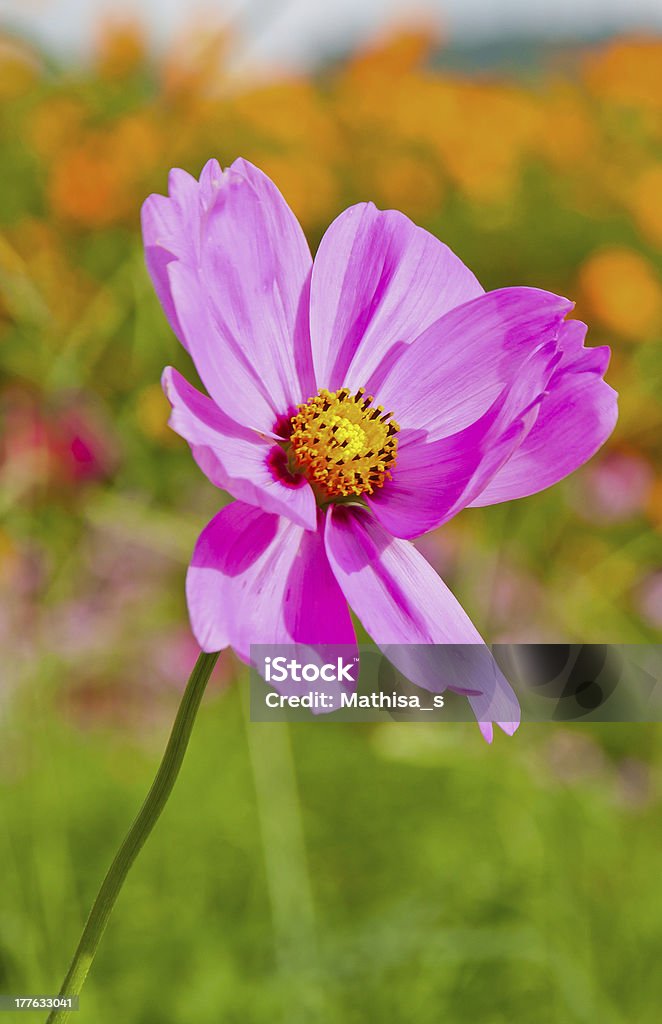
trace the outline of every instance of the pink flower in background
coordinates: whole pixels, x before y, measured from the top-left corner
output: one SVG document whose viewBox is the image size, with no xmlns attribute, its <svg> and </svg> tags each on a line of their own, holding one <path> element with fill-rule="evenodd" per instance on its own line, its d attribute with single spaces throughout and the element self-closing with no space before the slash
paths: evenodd
<svg viewBox="0 0 662 1024">
<path fill-rule="evenodd" d="M 574 502 L 580 515 L 592 522 L 611 523 L 623 521 L 642 513 L 654 479 L 654 473 L 651 465 L 640 453 L 617 451 L 611 452 L 601 459 L 584 474 L 579 491 Z"/>
<path fill-rule="evenodd" d="M 662 570 L 648 575 L 638 588 L 638 605 L 639 611 L 649 625 L 657 629 L 662 629 Z"/>
<path fill-rule="evenodd" d="M 567 299 L 533 288 L 511 288 L 485 293 L 475 277 L 445 245 L 396 211 L 379 211 L 370 203 L 350 207 L 328 228 L 313 262 L 303 231 L 273 183 L 253 165 L 239 159 L 226 171 L 210 160 L 198 181 L 180 169 L 170 172 L 169 197 L 150 195 L 142 211 L 147 266 L 171 326 L 190 354 L 210 397 L 199 392 L 171 367 L 164 372 L 164 387 L 172 406 L 171 425 L 187 442 L 206 477 L 237 499 L 214 517 L 199 537 L 186 581 L 193 633 L 205 652 L 231 646 L 246 661 L 251 644 L 354 643 L 351 606 L 376 644 L 481 644 L 481 637 L 455 598 L 410 540 L 440 526 L 465 507 L 491 504 L 529 495 L 557 482 L 590 458 L 610 434 L 616 420 L 616 394 L 602 379 L 609 357 L 608 348 L 584 348 L 585 324 L 564 321 L 573 304 Z M 504 678 L 495 675 L 492 690 L 468 697 L 488 740 L 495 720 L 511 734 L 519 719 L 518 702 Z M 422 668 L 414 682 L 438 689 Z"/>
<path fill-rule="evenodd" d="M 38 486 L 67 491 L 108 478 L 116 467 L 118 459 L 117 444 L 109 426 L 89 395 L 74 393 L 64 394 L 47 404 L 41 396 L 14 387 L 2 394 L 2 415 L 0 419 L 0 469 L 4 475 L 18 481 L 25 490 Z"/>
</svg>

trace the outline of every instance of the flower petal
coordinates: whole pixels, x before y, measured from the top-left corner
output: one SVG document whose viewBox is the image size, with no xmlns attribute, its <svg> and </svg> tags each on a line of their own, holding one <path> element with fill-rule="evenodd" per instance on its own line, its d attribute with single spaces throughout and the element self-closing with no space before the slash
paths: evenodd
<svg viewBox="0 0 662 1024">
<path fill-rule="evenodd" d="M 479 419 L 493 404 L 506 386 L 518 380 L 528 359 L 533 352 L 558 338 L 563 319 L 573 306 L 569 300 L 545 291 L 529 288 L 507 288 L 488 293 L 451 311 L 432 325 L 393 362 L 384 379 L 377 388 L 370 382 L 368 388 L 376 392 L 379 403 L 392 412 L 400 426 L 428 432 L 431 440 L 456 433 Z"/>
<path fill-rule="evenodd" d="M 227 491 L 234 497 L 269 512 L 285 516 L 306 529 L 315 530 L 317 521 L 316 504 L 312 490 L 304 477 L 291 478 L 279 457 L 285 454 L 272 440 L 240 426 L 223 414 L 209 398 L 195 389 L 173 368 L 167 367 L 161 380 L 172 409 L 169 425 L 189 443 L 194 458 L 207 477 L 214 485 Z"/>
<path fill-rule="evenodd" d="M 483 290 L 473 275 L 450 249 L 433 236 L 396 211 L 379 211 L 369 202 L 350 207 L 330 225 L 321 242 L 315 259 L 312 276 L 310 321 L 316 377 L 320 385 L 334 390 L 344 385 L 355 387 L 364 385 L 390 351 L 407 345 L 448 310 L 481 294 Z"/>
<path fill-rule="evenodd" d="M 381 524 L 395 536 L 411 539 L 442 525 L 473 500 L 506 462 L 532 427 L 548 380 L 559 358 L 554 340 L 531 352 L 511 386 L 506 386 L 487 412 L 476 421 L 455 434 L 430 441 L 424 431 L 401 430 L 393 476 L 367 500 Z"/>
<path fill-rule="evenodd" d="M 282 415 L 315 392 L 309 329 L 309 289 L 312 258 L 303 230 L 273 182 L 249 162 L 239 158 L 227 171 L 209 175 L 216 193 L 203 222 L 205 241 L 201 249 L 201 275 L 212 304 L 214 321 L 228 346 L 244 352 L 267 386 L 277 412 Z"/>
<path fill-rule="evenodd" d="M 355 636 L 347 603 L 330 569 L 320 531 L 309 532 L 284 519 L 240 502 L 235 502 L 220 511 L 205 528 L 197 542 L 187 576 L 187 599 L 193 632 L 202 649 L 209 652 L 231 646 L 243 660 L 250 661 L 250 644 L 355 644 Z"/>
<path fill-rule="evenodd" d="M 471 504 L 477 507 L 528 496 L 556 483 L 585 463 L 601 447 L 612 432 L 617 420 L 617 394 L 602 378 L 608 364 L 609 349 L 605 346 L 588 349 L 581 347 L 587 328 L 576 320 L 564 326 L 560 339 L 563 350 L 563 357 L 550 380 L 534 424 L 520 446 Z"/>
<path fill-rule="evenodd" d="M 182 172 L 173 172 L 170 179 L 171 197 L 150 196 L 143 207 L 143 227 L 148 266 L 159 297 L 175 331 L 190 352 L 207 390 L 228 415 L 242 423 L 266 428 L 315 391 L 308 321 L 311 255 L 301 227 L 273 183 L 263 173 L 244 160 L 238 160 L 224 172 L 215 160 L 206 164 L 198 184 Z M 241 409 L 254 391 L 255 396 L 242 416 Z"/>
<path fill-rule="evenodd" d="M 526 424 L 520 419 L 510 424 L 506 430 L 498 431 L 491 409 L 481 420 L 455 435 L 430 443 L 405 440 L 398 450 L 398 463 L 393 472 L 393 478 L 367 500 L 378 521 L 394 536 L 413 539 L 445 523 L 460 511 L 506 461 L 523 436 Z"/>
<path fill-rule="evenodd" d="M 146 264 L 158 298 L 174 332 L 183 345 L 187 346 L 171 294 L 167 267 L 173 260 L 180 260 L 193 267 L 198 261 L 200 234 L 200 203 L 197 181 L 184 170 L 174 169 L 169 173 L 168 184 L 169 197 L 156 194 L 149 195 L 143 204 L 141 215 Z"/>
<path fill-rule="evenodd" d="M 482 723 L 496 721 L 512 734 L 519 719 L 519 708 L 515 695 L 486 648 L 478 632 L 456 599 L 420 553 L 408 542 L 389 536 L 368 511 L 337 508 L 328 513 L 325 535 L 326 548 L 332 569 L 346 597 L 367 631 L 380 647 L 399 645 L 388 650 L 388 656 L 416 684 L 438 693 L 446 685 L 464 692 L 468 689 L 481 691 L 468 696 L 478 720 Z M 428 645 L 476 645 L 444 653 Z M 448 684 L 448 674 L 455 662 L 455 678 Z M 462 656 L 467 654 L 468 671 L 463 672 Z"/>
<path fill-rule="evenodd" d="M 191 353 L 197 371 L 206 389 L 218 407 L 230 418 L 246 427 L 268 432 L 274 428 L 278 417 L 266 382 L 262 380 L 245 353 L 240 349 L 227 346 L 214 321 L 204 286 L 197 271 L 181 262 L 173 261 L 167 266 L 170 289 L 185 342 Z"/>
</svg>

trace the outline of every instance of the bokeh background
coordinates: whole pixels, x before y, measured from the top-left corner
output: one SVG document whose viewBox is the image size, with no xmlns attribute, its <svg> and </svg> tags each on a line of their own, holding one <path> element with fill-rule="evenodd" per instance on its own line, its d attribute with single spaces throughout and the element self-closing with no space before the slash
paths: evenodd
<svg viewBox="0 0 662 1024">
<path fill-rule="evenodd" d="M 629 31 L 613 34 L 626 5 L 556 4 L 541 21 L 514 0 L 497 13 L 488 4 L 450 5 L 447 27 L 430 4 L 416 22 L 395 25 L 372 3 L 370 17 L 351 19 L 361 5 L 285 5 L 253 4 L 248 18 L 185 17 L 184 3 L 108 20 L 97 3 L 14 4 L 0 40 L 0 991 L 18 994 L 56 993 L 103 873 L 152 778 L 195 652 L 182 595 L 185 567 L 198 531 L 225 500 L 199 473 L 183 441 L 170 432 L 158 378 L 165 363 L 193 372 L 165 322 L 144 270 L 139 234 L 139 204 L 150 191 L 164 191 L 171 165 L 197 173 L 212 154 L 226 164 L 242 154 L 273 176 L 316 246 L 327 223 L 348 204 L 365 199 L 402 210 L 451 245 L 488 288 L 527 283 L 574 297 L 594 343 L 613 346 L 608 380 L 622 395 L 614 437 L 592 463 L 548 493 L 492 509 L 470 510 L 419 543 L 489 640 L 659 642 L 662 628 L 662 40 L 647 2 L 628 5 Z M 81 1001 L 80 1024 L 298 1021 L 645 1024 L 659 1021 L 662 894 L 660 876 L 662 757 L 659 725 L 530 726 L 488 748 L 472 725 L 256 725 L 247 720 L 245 671 L 224 653 L 207 694 L 175 794 L 126 884 Z"/>
</svg>

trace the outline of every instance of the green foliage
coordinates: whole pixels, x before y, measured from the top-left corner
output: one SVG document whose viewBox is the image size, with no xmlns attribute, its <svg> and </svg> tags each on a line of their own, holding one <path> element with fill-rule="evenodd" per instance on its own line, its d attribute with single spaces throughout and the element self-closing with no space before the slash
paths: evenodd
<svg viewBox="0 0 662 1024">
<path fill-rule="evenodd" d="M 662 991 L 656 966 L 661 896 L 655 880 L 659 845 L 660 730 L 656 727 L 530 727 L 511 742 L 502 737 L 489 749 L 472 726 L 381 725 L 367 728 L 318 723 L 293 727 L 248 724 L 237 687 L 204 703 L 182 773 L 165 813 L 130 874 L 81 999 L 80 1023 L 175 1024 L 188 1021 L 407 1021 L 564 1022 L 655 1023 Z M 176 698 L 162 699 L 148 749 L 99 726 L 83 732 L 44 695 L 33 694 L 13 722 L 15 739 L 2 752 L 3 837 L 0 848 L 4 892 L 0 917 L 0 986 L 4 992 L 55 991 L 105 869 L 151 780 Z M 296 781 L 283 769 L 283 751 L 295 768 Z M 305 904 L 305 892 L 312 892 L 312 915 Z"/>
</svg>

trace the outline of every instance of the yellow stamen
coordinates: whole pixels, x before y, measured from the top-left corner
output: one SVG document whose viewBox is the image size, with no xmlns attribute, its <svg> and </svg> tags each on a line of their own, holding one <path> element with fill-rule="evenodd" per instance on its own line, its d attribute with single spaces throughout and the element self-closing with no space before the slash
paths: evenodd
<svg viewBox="0 0 662 1024">
<path fill-rule="evenodd" d="M 365 395 L 365 388 L 361 388 L 353 395 L 347 389 L 331 392 L 323 390 L 298 407 L 298 413 L 292 418 L 291 449 L 294 464 L 325 497 L 332 498 L 369 495 L 391 477 L 391 469 L 395 463 L 399 427 L 380 406 L 372 407 L 374 397 Z"/>
</svg>

